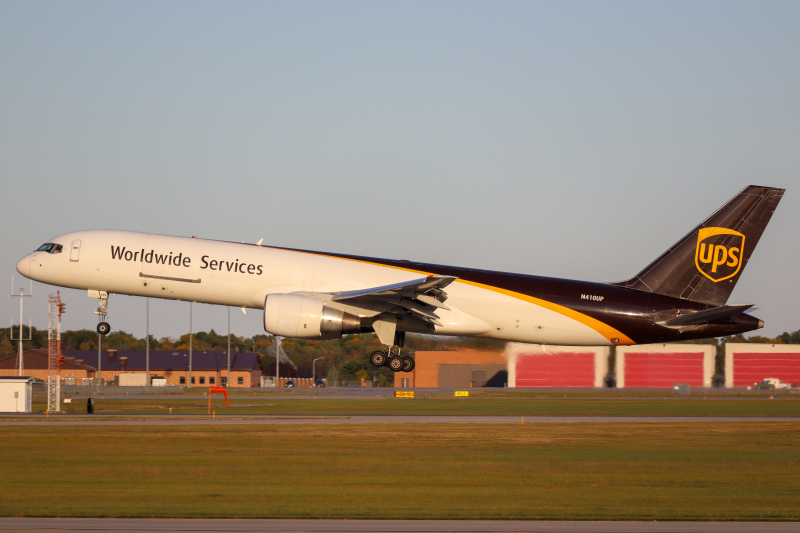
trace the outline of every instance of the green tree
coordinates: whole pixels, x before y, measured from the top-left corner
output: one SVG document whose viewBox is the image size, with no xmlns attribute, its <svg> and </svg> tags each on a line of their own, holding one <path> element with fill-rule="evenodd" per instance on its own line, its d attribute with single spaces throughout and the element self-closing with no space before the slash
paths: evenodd
<svg viewBox="0 0 800 533">
<path fill-rule="evenodd" d="M 335 386 L 339 384 L 339 375 L 338 371 L 335 367 L 331 367 L 327 374 L 326 379 L 327 377 L 327 383 L 331 386 Z"/>
<path fill-rule="evenodd" d="M 0 358 L 9 356 L 15 354 L 17 351 L 9 339 L 8 335 L 2 334 L 0 337 Z"/>
<path fill-rule="evenodd" d="M 145 341 L 142 339 L 137 339 L 132 335 L 123 331 L 117 331 L 106 335 L 102 344 L 104 349 L 131 350 L 141 350 L 145 349 Z"/>
<path fill-rule="evenodd" d="M 785 344 L 800 344 L 800 329 L 791 333 L 785 332 L 777 337 Z"/>
<path fill-rule="evenodd" d="M 776 339 L 764 337 L 763 336 L 755 335 L 748 338 L 748 343 L 767 344 L 783 344 L 783 342 L 780 338 Z"/>
<path fill-rule="evenodd" d="M 83 350 L 96 349 L 97 345 L 97 339 L 98 335 L 96 331 L 85 329 L 72 331 L 66 331 L 61 333 L 62 345 L 62 349 L 69 350 Z"/>
<path fill-rule="evenodd" d="M 358 376 L 364 373 L 368 376 L 367 368 L 368 362 L 360 358 L 354 358 L 341 365 L 339 369 L 339 376 L 341 381 L 356 381 L 360 379 Z"/>
<path fill-rule="evenodd" d="M 162 337 L 158 342 L 159 349 L 166 350 L 174 350 L 177 342 L 175 338 L 169 337 Z"/>
</svg>

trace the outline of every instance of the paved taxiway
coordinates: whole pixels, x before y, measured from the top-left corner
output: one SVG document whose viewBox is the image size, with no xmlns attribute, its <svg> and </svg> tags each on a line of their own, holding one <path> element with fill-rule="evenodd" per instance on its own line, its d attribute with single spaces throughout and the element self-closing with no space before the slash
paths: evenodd
<svg viewBox="0 0 800 533">
<path fill-rule="evenodd" d="M 588 521 L 419 521 L 389 520 L 385 521 L 363 520 L 192 520 L 170 519 L 88 519 L 0 518 L 0 532 L 38 532 L 57 533 L 111 531 L 118 533 L 129 533 L 158 531 L 188 533 L 195 532 L 214 532 L 325 533 L 364 533 L 368 532 L 415 533 L 503 533 L 507 532 L 556 533 L 634 533 L 795 533 L 800 532 L 800 524 L 781 522 L 751 522 L 743 523 L 721 522 L 638 522 Z"/>
</svg>

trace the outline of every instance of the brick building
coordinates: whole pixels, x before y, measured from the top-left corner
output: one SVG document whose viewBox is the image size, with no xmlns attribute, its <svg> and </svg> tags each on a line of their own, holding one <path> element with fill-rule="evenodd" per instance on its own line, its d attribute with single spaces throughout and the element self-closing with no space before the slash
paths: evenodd
<svg viewBox="0 0 800 533">
<path fill-rule="evenodd" d="M 31 349 L 23 352 L 23 370 L 22 375 L 35 378 L 47 382 L 49 357 L 47 349 Z M 84 364 L 82 360 L 70 358 L 65 360 L 62 365 L 61 372 L 62 379 L 75 379 L 78 384 L 85 378 L 93 379 L 96 375 L 96 369 L 88 365 Z M 0 360 L 0 376 L 18 376 L 18 354 Z"/>
<path fill-rule="evenodd" d="M 729 388 L 750 388 L 767 378 L 777 378 L 784 382 L 800 387 L 800 345 L 783 344 L 727 343 L 725 347 L 725 386 Z"/>
<path fill-rule="evenodd" d="M 616 384 L 618 388 L 634 387 L 641 388 L 672 388 L 677 384 L 687 384 L 693 387 L 711 387 L 715 368 L 716 347 L 712 345 L 686 344 L 652 344 L 648 345 L 618 346 L 616 353 Z"/>
<path fill-rule="evenodd" d="M 417 351 L 415 355 L 415 369 L 409 373 L 398 372 L 395 376 L 394 386 L 400 388 L 438 388 L 503 387 L 515 388 L 548 387 L 603 387 L 608 368 L 609 347 L 583 347 L 547 346 L 516 343 L 508 343 L 503 351 L 460 350 L 448 351 Z"/>
<path fill-rule="evenodd" d="M 509 364 L 509 387 L 522 388 L 601 388 L 605 386 L 605 379 L 608 373 L 609 347 L 565 346 L 535 345 L 519 343 L 507 343 L 506 353 Z"/>
<path fill-rule="evenodd" d="M 415 369 L 410 373 L 399 372 L 394 375 L 394 386 L 398 388 L 434 388 L 438 387 L 449 388 L 463 388 L 492 386 L 505 387 L 508 379 L 507 360 L 503 351 L 458 350 L 456 351 L 417 351 L 415 355 Z"/>
<path fill-rule="evenodd" d="M 146 352 L 142 350 L 111 350 L 103 351 L 98 361 L 98 351 L 64 350 L 62 354 L 65 358 L 61 368 L 61 379 L 74 378 L 79 385 L 85 379 L 101 378 L 107 382 L 113 382 L 117 376 L 123 373 L 140 373 L 146 371 Z M 223 351 L 193 351 L 191 359 L 191 384 L 199 387 L 225 385 L 227 380 L 227 353 Z M 189 352 L 185 350 L 150 350 L 149 369 L 152 378 L 156 376 L 166 378 L 168 385 L 189 385 Z M 230 387 L 259 387 L 262 373 L 259 354 L 233 352 L 231 356 Z M 48 350 L 28 350 L 23 353 L 24 375 L 46 380 L 48 373 Z M 18 355 L 0 360 L 0 376 L 16 376 L 18 372 Z"/>
</svg>

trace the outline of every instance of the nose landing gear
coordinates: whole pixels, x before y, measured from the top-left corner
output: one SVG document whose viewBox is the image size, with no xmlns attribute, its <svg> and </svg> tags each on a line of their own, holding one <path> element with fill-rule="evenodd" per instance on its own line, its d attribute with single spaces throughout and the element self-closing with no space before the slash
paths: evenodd
<svg viewBox="0 0 800 533">
<path fill-rule="evenodd" d="M 89 297 L 93 297 L 97 298 L 99 306 L 94 312 L 99 316 L 100 321 L 97 326 L 97 332 L 102 335 L 107 335 L 110 331 L 110 326 L 106 320 L 108 315 L 107 311 L 108 305 L 108 293 L 104 291 L 89 290 Z"/>
</svg>

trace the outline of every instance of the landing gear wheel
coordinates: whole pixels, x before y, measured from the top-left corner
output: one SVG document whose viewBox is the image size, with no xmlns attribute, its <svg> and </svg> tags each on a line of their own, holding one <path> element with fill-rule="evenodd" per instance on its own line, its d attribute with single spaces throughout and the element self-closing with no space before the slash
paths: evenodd
<svg viewBox="0 0 800 533">
<path fill-rule="evenodd" d="M 380 367 L 385 365 L 387 361 L 387 357 L 385 352 L 380 351 L 376 351 L 371 354 L 370 359 L 371 364 L 377 367 Z"/>
<path fill-rule="evenodd" d="M 108 314 L 108 293 L 104 291 L 90 290 L 88 292 L 90 297 L 96 297 L 98 301 L 99 307 L 94 311 L 98 316 L 100 321 L 97 326 L 97 332 L 102 335 L 107 335 L 110 331 L 110 326 L 106 321 Z"/>
<path fill-rule="evenodd" d="M 402 359 L 404 365 L 402 371 L 407 373 L 412 371 L 415 367 L 415 363 L 414 359 L 408 356 L 402 357 Z"/>
<path fill-rule="evenodd" d="M 390 357 L 388 361 L 388 365 L 390 369 L 394 372 L 399 372 L 403 370 L 404 366 L 404 362 L 402 358 L 398 357 Z"/>
</svg>

